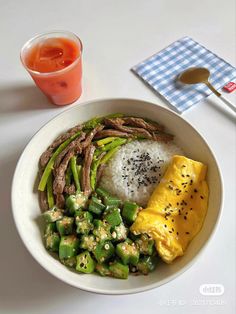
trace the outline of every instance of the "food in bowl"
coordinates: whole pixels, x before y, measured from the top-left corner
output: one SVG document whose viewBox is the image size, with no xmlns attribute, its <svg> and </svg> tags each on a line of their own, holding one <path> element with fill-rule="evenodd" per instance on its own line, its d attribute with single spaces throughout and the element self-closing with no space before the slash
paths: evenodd
<svg viewBox="0 0 236 314">
<path fill-rule="evenodd" d="M 185 157 L 172 156 L 183 151 L 173 143 L 173 136 L 165 132 L 163 126 L 157 123 L 146 119 L 115 114 L 107 117 L 95 118 L 81 125 L 77 125 L 57 138 L 42 155 L 40 159 L 39 183 L 40 203 L 46 224 L 44 235 L 46 249 L 58 253 L 59 259 L 62 263 L 82 273 L 91 273 L 96 270 L 101 276 L 110 276 L 123 279 L 128 277 L 129 272 L 137 274 L 147 274 L 155 268 L 158 261 L 158 254 L 164 261 L 169 262 L 181 254 L 179 252 L 168 258 L 163 253 L 163 245 L 174 240 L 165 232 L 157 234 L 158 225 L 162 219 L 171 218 L 173 209 L 169 206 L 167 216 L 162 213 L 156 202 L 162 201 L 161 196 L 167 201 L 173 197 L 163 186 L 166 172 L 178 188 L 175 192 L 179 201 L 185 202 L 186 197 L 189 197 L 190 189 L 180 193 L 178 185 L 186 184 L 182 180 L 176 181 L 175 161 Z M 183 238 L 176 234 L 174 245 L 168 245 L 169 256 L 177 245 L 181 246 L 183 253 L 189 241 L 182 245 Z M 189 220 L 193 224 L 198 223 L 198 227 L 194 229 L 194 236 L 200 229 L 204 219 L 204 213 L 200 207 L 201 216 L 193 216 Z M 190 175 L 195 184 L 200 186 L 204 180 L 204 175 L 198 181 L 198 172 L 191 171 L 185 175 Z M 192 161 L 195 170 L 195 162 L 186 158 L 186 163 L 190 165 Z M 203 204 L 207 204 L 208 193 L 204 193 L 205 200 Z M 148 204 L 147 209 L 142 209 L 141 204 L 144 208 Z"/>
</svg>

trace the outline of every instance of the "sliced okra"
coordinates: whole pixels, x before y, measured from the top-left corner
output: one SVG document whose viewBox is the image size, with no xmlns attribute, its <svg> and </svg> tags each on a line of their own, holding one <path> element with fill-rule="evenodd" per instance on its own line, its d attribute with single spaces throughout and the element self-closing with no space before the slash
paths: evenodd
<svg viewBox="0 0 236 314">
<path fill-rule="evenodd" d="M 78 238 L 74 235 L 68 235 L 66 236 L 62 236 L 59 247 L 59 256 L 60 260 L 65 259 L 67 259 L 76 256 L 78 252 L 79 246 L 79 242 Z"/>
<path fill-rule="evenodd" d="M 75 258 L 77 259 L 76 266 L 76 270 L 79 272 L 86 273 L 88 274 L 93 272 L 95 268 L 95 262 L 88 251 L 86 251 L 80 254 Z"/>
</svg>

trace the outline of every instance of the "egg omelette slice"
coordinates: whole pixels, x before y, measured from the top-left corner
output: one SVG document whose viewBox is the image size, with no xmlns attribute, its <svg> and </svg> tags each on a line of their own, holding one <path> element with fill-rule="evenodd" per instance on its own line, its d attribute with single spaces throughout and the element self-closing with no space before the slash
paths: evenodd
<svg viewBox="0 0 236 314">
<path fill-rule="evenodd" d="M 141 211 L 131 227 L 131 231 L 135 234 L 147 233 L 155 242 L 156 248 L 160 256 L 166 263 L 170 263 L 177 257 L 183 255 L 189 243 L 200 230 L 203 224 L 206 215 L 208 204 L 208 187 L 206 179 L 207 166 L 200 162 L 192 160 L 183 156 L 175 155 L 173 158 L 162 179 L 155 189 L 149 200 L 147 207 Z"/>
</svg>

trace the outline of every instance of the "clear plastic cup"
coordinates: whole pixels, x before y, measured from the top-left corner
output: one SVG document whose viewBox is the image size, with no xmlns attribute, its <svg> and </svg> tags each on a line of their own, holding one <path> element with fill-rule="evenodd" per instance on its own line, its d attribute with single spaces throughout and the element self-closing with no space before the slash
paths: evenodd
<svg viewBox="0 0 236 314">
<path fill-rule="evenodd" d="M 23 47 L 22 46 L 20 57 L 23 65 L 33 79 L 35 83 L 54 105 L 67 105 L 72 103 L 78 99 L 81 95 L 82 91 L 82 42 L 75 34 L 67 31 L 54 31 L 47 33 L 38 35 L 27 41 Z M 49 72 L 41 72 L 36 70 L 29 66 L 27 57 L 32 53 L 32 49 L 41 49 L 40 46 L 45 46 L 47 42 L 51 42 L 54 40 L 59 43 L 61 39 L 73 41 L 78 52 L 78 56 L 65 67 L 58 70 L 54 70 Z M 54 62 L 56 58 L 64 54 L 60 47 L 52 57 Z M 47 63 L 47 58 L 42 61 Z M 38 58 L 36 53 L 35 57 Z M 41 53 L 41 50 L 37 53 Z"/>
</svg>

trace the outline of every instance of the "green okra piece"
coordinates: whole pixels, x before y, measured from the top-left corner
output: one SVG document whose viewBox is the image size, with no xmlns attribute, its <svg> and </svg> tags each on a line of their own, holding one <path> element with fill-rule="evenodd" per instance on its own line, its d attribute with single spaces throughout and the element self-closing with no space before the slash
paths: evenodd
<svg viewBox="0 0 236 314">
<path fill-rule="evenodd" d="M 75 212 L 75 221 L 76 227 L 77 225 L 76 232 L 79 234 L 86 234 L 86 235 L 93 229 L 93 225 L 92 223 L 93 217 L 90 212 L 86 211 L 83 211 L 79 210 Z"/>
<path fill-rule="evenodd" d="M 97 146 L 103 146 L 115 140 L 117 138 L 115 137 L 108 137 L 101 139 L 96 142 Z"/>
<path fill-rule="evenodd" d="M 50 222 L 52 223 L 47 223 L 44 230 L 44 235 L 45 239 L 48 235 L 50 235 L 55 232 L 57 232 L 57 230 L 56 223 L 54 222 Z"/>
<path fill-rule="evenodd" d="M 111 273 L 111 276 L 120 279 L 127 279 L 129 274 L 129 267 L 127 265 L 123 265 L 123 264 L 119 262 L 115 262 L 109 266 L 109 269 Z"/>
<path fill-rule="evenodd" d="M 140 207 L 135 203 L 130 202 L 126 201 L 124 204 L 122 212 L 122 216 L 125 221 L 130 224 L 132 224 L 135 220 L 137 217 L 139 210 Z"/>
<path fill-rule="evenodd" d="M 107 206 L 116 207 L 118 208 L 122 203 L 122 201 L 118 198 L 114 196 L 108 196 L 104 197 L 104 204 Z"/>
<path fill-rule="evenodd" d="M 76 188 L 76 189 L 79 193 L 81 190 L 79 179 L 78 173 L 77 171 L 76 156 L 73 156 L 70 160 L 70 165 L 73 176 L 74 181 Z"/>
<path fill-rule="evenodd" d="M 80 248 L 86 250 L 88 250 L 90 252 L 94 250 L 97 244 L 96 239 L 95 241 L 95 236 L 91 234 L 89 235 L 82 235 L 82 237 L 80 239 Z"/>
<path fill-rule="evenodd" d="M 95 219 L 93 222 L 94 225 L 93 234 L 96 238 L 97 242 L 102 241 L 109 240 L 113 239 L 112 238 L 110 231 L 111 226 L 105 221 L 100 221 L 102 220 Z"/>
<path fill-rule="evenodd" d="M 96 187 L 96 192 L 98 196 L 104 198 L 105 197 L 109 197 L 110 196 L 109 192 L 108 192 L 104 189 L 100 187 L 98 187 L 97 189 Z"/>
<path fill-rule="evenodd" d="M 116 247 L 116 253 L 120 258 L 122 260 L 123 264 L 127 265 L 128 264 L 137 265 L 137 264 L 139 260 L 139 256 L 140 254 L 138 249 L 136 245 L 131 240 L 127 240 L 124 242 L 119 243 Z"/>
<path fill-rule="evenodd" d="M 76 258 L 74 255 L 73 257 L 67 258 L 65 258 L 60 260 L 62 264 L 66 266 L 71 268 L 75 268 L 76 264 Z"/>
<path fill-rule="evenodd" d="M 48 178 L 47 185 L 47 196 L 48 204 L 49 208 L 52 208 L 54 206 L 55 202 L 54 203 L 53 188 L 53 179 L 52 174 L 51 172 Z"/>
<path fill-rule="evenodd" d="M 116 226 L 111 229 L 112 241 L 114 242 L 118 242 L 125 241 L 127 238 L 128 232 L 128 228 L 125 227 L 124 223 L 122 223 Z"/>
<path fill-rule="evenodd" d="M 101 276 L 105 277 L 103 276 L 111 276 L 111 272 L 108 265 L 104 263 L 99 264 L 98 262 L 95 267 L 96 272 L 98 272 Z"/>
<path fill-rule="evenodd" d="M 120 225 L 122 222 L 122 220 L 119 209 L 117 208 L 112 208 L 108 210 L 104 215 L 104 220 L 107 221 L 110 226 L 113 227 Z"/>
<path fill-rule="evenodd" d="M 54 252 L 58 252 L 59 248 L 60 241 L 60 237 L 58 233 L 54 232 L 50 234 L 45 237 L 45 246 L 47 250 Z"/>
<path fill-rule="evenodd" d="M 101 158 L 100 163 L 101 164 L 107 163 L 112 156 L 120 149 L 120 146 L 118 146 L 114 148 L 107 152 L 106 155 Z"/>
<path fill-rule="evenodd" d="M 141 234 L 141 236 L 136 239 L 135 242 L 135 243 L 138 248 L 140 252 L 140 254 L 147 255 L 152 255 L 154 252 L 154 240 L 150 239 L 148 235 L 146 234 Z"/>
<path fill-rule="evenodd" d="M 127 139 L 123 138 L 116 138 L 115 140 L 110 143 L 107 144 L 102 147 L 101 148 L 102 151 L 110 151 L 110 150 L 115 148 L 116 147 L 120 146 L 126 143 L 127 141 Z"/>
<path fill-rule="evenodd" d="M 78 254 L 79 246 L 79 241 L 75 235 L 65 235 L 67 236 L 62 236 L 61 239 L 59 247 L 59 256 L 60 260 L 63 259 L 67 259 L 75 256 Z"/>
<path fill-rule="evenodd" d="M 58 220 L 62 219 L 63 218 L 63 214 L 62 210 L 57 208 L 58 207 L 53 207 L 53 208 L 49 210 L 44 212 L 42 215 L 45 220 L 46 223 L 50 223 L 55 222 Z"/>
<path fill-rule="evenodd" d="M 60 220 L 56 221 L 56 226 L 58 231 L 60 235 L 60 236 L 72 234 L 73 230 L 74 217 L 69 217 L 65 216 Z"/>
<path fill-rule="evenodd" d="M 86 251 L 80 254 L 76 257 L 77 261 L 76 266 L 76 271 L 88 274 L 93 272 L 95 268 L 96 263 L 95 262 L 88 251 Z"/>
<path fill-rule="evenodd" d="M 157 256 L 145 256 L 141 258 L 140 259 L 140 260 L 136 266 L 139 272 L 140 272 L 145 275 L 146 275 L 154 270 L 156 267 L 158 260 Z"/>
<path fill-rule="evenodd" d="M 68 210 L 70 215 L 72 215 L 76 212 L 74 211 L 85 208 L 88 198 L 83 192 L 78 192 L 78 193 L 68 196 L 66 200 L 66 207 Z"/>
<path fill-rule="evenodd" d="M 102 263 L 106 261 L 112 257 L 115 251 L 115 249 L 113 245 L 110 241 L 103 241 L 98 243 L 93 251 L 93 253 L 98 263 Z"/>
<path fill-rule="evenodd" d="M 101 215 L 101 214 L 104 210 L 105 209 L 105 205 L 102 204 L 101 200 L 94 196 L 92 196 L 91 200 L 89 202 L 88 210 L 92 213 L 97 215 Z"/>
<path fill-rule="evenodd" d="M 48 179 L 53 169 L 54 163 L 57 157 L 72 141 L 81 134 L 81 131 L 80 131 L 76 133 L 64 142 L 57 148 L 48 162 L 44 170 L 43 174 L 41 178 L 38 186 L 38 190 L 43 191 L 45 190 Z"/>
</svg>

